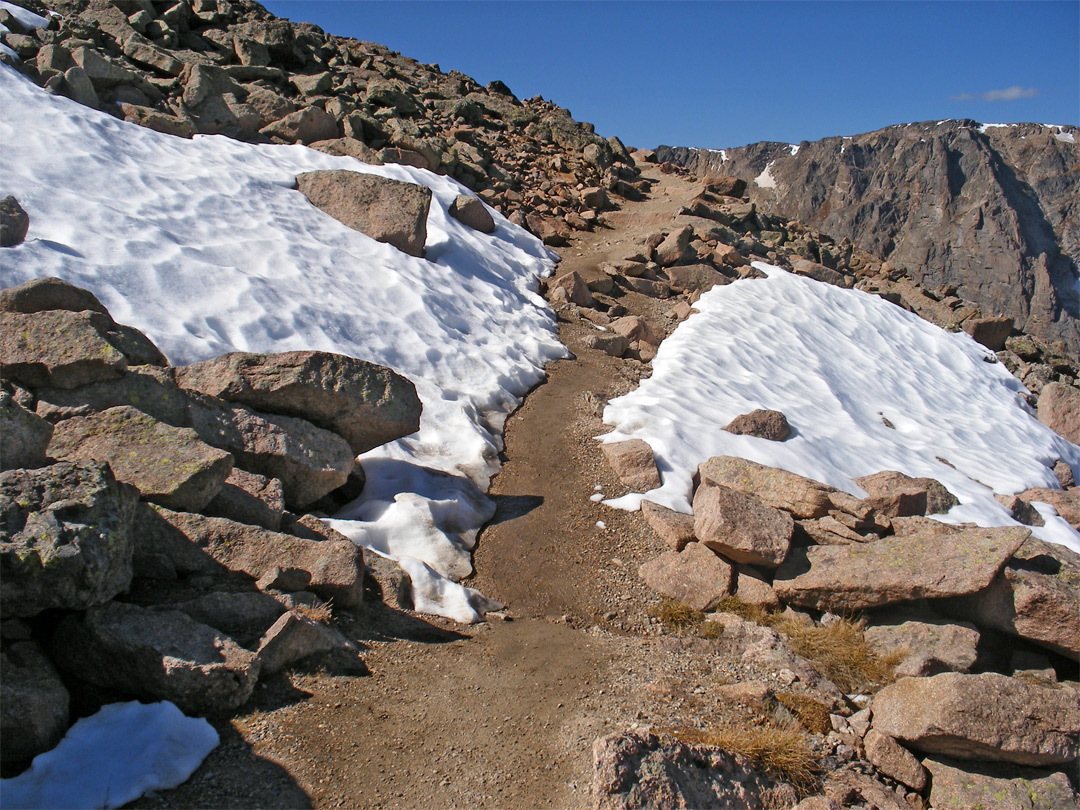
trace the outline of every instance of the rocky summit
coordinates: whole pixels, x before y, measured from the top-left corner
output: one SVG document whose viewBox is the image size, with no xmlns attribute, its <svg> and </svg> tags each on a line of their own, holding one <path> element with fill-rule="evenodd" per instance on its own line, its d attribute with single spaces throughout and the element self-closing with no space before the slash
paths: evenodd
<svg viewBox="0 0 1080 810">
<path fill-rule="evenodd" d="M 26 0 L 0 4 L 0 92 L 16 99 L 0 140 L 12 179 L 0 184 L 0 768 L 5 806 L 519 808 L 832 810 L 1077 809 L 1080 748 L 1080 389 L 1075 127 L 914 124 L 796 146 L 768 143 L 727 150 L 630 149 L 542 97 L 520 100 L 510 88 L 274 16 L 252 0 Z M 136 706 L 160 720 L 108 725 Z"/>
</svg>

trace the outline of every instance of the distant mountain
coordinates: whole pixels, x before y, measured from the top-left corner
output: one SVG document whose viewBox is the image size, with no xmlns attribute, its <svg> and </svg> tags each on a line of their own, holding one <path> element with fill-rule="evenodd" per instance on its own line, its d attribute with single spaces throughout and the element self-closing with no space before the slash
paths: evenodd
<svg viewBox="0 0 1080 810">
<path fill-rule="evenodd" d="M 725 174 L 746 179 L 751 200 L 786 217 L 798 219 L 838 239 L 846 237 L 859 246 L 889 261 L 929 288 L 955 284 L 960 296 L 996 313 L 1011 316 L 1020 329 L 1048 341 L 1063 341 L 1074 356 L 1080 351 L 1080 129 L 1036 124 L 984 125 L 968 120 L 903 124 L 852 137 L 834 137 L 796 145 L 766 142 L 724 150 L 660 146 L 657 159 L 682 165 L 696 175 Z"/>
</svg>

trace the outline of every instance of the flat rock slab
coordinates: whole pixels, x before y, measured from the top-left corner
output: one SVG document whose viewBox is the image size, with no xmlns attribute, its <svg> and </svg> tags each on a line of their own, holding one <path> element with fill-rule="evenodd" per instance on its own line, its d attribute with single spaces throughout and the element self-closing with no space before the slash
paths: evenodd
<svg viewBox="0 0 1080 810">
<path fill-rule="evenodd" d="M 958 763 L 947 762 L 928 757 L 923 763 L 931 776 L 930 803 L 933 808 L 983 808 L 989 810 L 1076 810 L 1080 805 L 1066 773 L 1023 770 L 1014 776 L 1004 777 L 997 773 L 992 776 L 965 768 L 957 767 Z"/>
<path fill-rule="evenodd" d="M 645 520 L 661 539 L 674 551 L 681 551 L 689 543 L 695 541 L 694 528 L 694 516 L 678 512 L 644 499 L 641 503 L 641 511 Z"/>
<path fill-rule="evenodd" d="M 233 457 L 228 453 L 204 443 L 192 429 L 172 427 L 130 406 L 118 406 L 90 416 L 67 419 L 56 425 L 48 452 L 59 461 L 107 461 L 118 480 L 136 486 L 144 498 L 168 508 L 186 511 L 198 511 L 206 507 L 218 493 L 233 467 Z"/>
<path fill-rule="evenodd" d="M 243 573 L 255 581 L 259 588 L 290 592 L 309 590 L 343 608 L 357 607 L 362 603 L 364 566 L 362 550 L 347 539 L 309 540 L 219 518 L 153 508 L 150 513 L 141 513 L 139 525 L 139 554 L 157 554 L 167 557 L 177 572 L 203 571 L 213 574 L 221 565 L 229 571 Z"/>
<path fill-rule="evenodd" d="M 346 439 L 356 455 L 419 430 L 422 405 L 411 382 L 388 368 L 344 355 L 314 351 L 297 351 L 274 354 L 232 353 L 177 369 L 176 378 L 180 387 L 271 413 L 303 418 Z"/>
<path fill-rule="evenodd" d="M 1080 696 L 1071 688 L 1039 685 L 995 673 L 972 675 L 946 673 L 927 678 L 904 678 L 880 691 L 873 702 L 873 728 L 924 753 L 966 759 L 1009 762 L 1035 767 L 1068 763 L 1077 758 L 1080 732 Z"/>
<path fill-rule="evenodd" d="M 639 566 L 639 574 L 649 587 L 696 610 L 707 610 L 730 593 L 733 579 L 733 568 L 709 549 L 698 543 L 688 543 L 681 552 L 666 552 L 659 557 Z"/>
<path fill-rule="evenodd" d="M 980 635 L 975 626 L 967 622 L 949 623 L 944 621 L 932 622 L 911 620 L 893 625 L 877 625 L 866 628 L 865 637 L 879 656 L 901 651 L 904 657 L 896 667 L 896 676 L 923 677 L 948 672 L 967 672 L 975 662 Z"/>
<path fill-rule="evenodd" d="M 92 314 L 55 310 L 31 313 L 0 312 L 0 377 L 13 380 L 32 389 L 46 385 L 61 388 L 73 388 L 100 380 L 120 378 L 127 366 L 125 355 L 104 338 Z"/>
<path fill-rule="evenodd" d="M 791 540 L 794 529 L 794 521 L 789 513 L 764 505 L 757 499 L 725 486 L 706 483 L 698 488 L 693 500 L 694 532 L 700 543 L 738 563 L 774 567 L 782 563 L 791 547 Z"/>
<path fill-rule="evenodd" d="M 833 508 L 829 496 L 834 488 L 781 469 L 765 466 L 749 460 L 730 456 L 720 456 L 708 460 L 698 467 L 698 480 L 703 483 L 708 482 L 729 487 L 756 498 L 766 505 L 789 512 L 796 520 L 823 517 Z"/>
<path fill-rule="evenodd" d="M 250 697 L 260 670 L 256 655 L 225 635 L 179 611 L 148 609 L 132 604 L 111 602 L 91 609 L 83 616 L 66 618 L 59 626 L 51 644 L 53 656 L 63 668 L 98 686 L 120 689 L 148 700 L 170 700 L 188 715 L 216 714 L 236 709 Z"/>
<path fill-rule="evenodd" d="M 50 608 L 78 610 L 103 603 L 128 588 L 132 579 L 134 539 L 131 531 L 139 496 L 136 488 L 118 483 L 105 462 L 60 463 L 34 470 L 13 470 L 0 475 L 0 617 L 30 617 Z"/>
<path fill-rule="evenodd" d="M 297 176 L 297 187 L 315 206 L 352 229 L 362 232 L 381 242 L 387 243 L 412 256 L 423 257 L 427 232 L 426 226 L 432 195 L 427 187 L 373 175 L 341 170 L 305 172 Z"/>
<path fill-rule="evenodd" d="M 1011 556 L 1031 534 L 1027 529 L 1016 527 L 995 528 L 956 528 L 944 535 L 934 532 L 918 533 L 860 544 L 810 547 L 803 554 L 791 556 L 778 570 L 773 586 L 781 600 L 799 606 L 842 613 L 922 598 L 941 598 L 974 593 L 988 587 Z"/>
<path fill-rule="evenodd" d="M 597 810 L 637 810 L 644 808 L 671 810 L 678 808 L 744 808 L 748 810 L 764 810 L 768 793 L 775 793 L 777 783 L 755 771 L 745 759 L 731 755 L 716 747 L 689 745 L 673 738 L 662 739 L 651 733 L 629 732 L 596 739 L 593 748 L 593 807 Z"/>
</svg>

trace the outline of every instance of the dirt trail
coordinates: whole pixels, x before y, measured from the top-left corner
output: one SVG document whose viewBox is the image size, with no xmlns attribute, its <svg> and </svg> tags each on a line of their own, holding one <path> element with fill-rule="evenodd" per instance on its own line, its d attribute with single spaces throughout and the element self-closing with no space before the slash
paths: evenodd
<svg viewBox="0 0 1080 810">
<path fill-rule="evenodd" d="M 686 642 L 657 637 L 645 610 L 657 599 L 640 584 L 635 569 L 663 549 L 637 513 L 618 512 L 589 499 L 598 490 L 608 497 L 626 492 L 603 462 L 594 437 L 604 431 L 599 417 L 605 400 L 632 389 L 648 370 L 639 363 L 580 348 L 580 340 L 596 327 L 575 319 L 560 322 L 560 336 L 576 357 L 551 364 L 547 378 L 506 423 L 505 464 L 491 487 L 499 512 L 480 536 L 471 586 L 505 602 L 511 619 L 468 628 L 403 613 L 374 602 L 341 630 L 361 644 L 369 675 L 294 671 L 259 684 L 251 713 L 218 724 L 223 742 L 185 786 L 138 802 L 137 807 L 218 807 L 525 808 L 590 806 L 591 748 L 594 737 L 622 729 L 636 720 L 662 721 L 688 698 L 660 685 L 667 673 L 700 669 L 699 680 L 711 674 L 702 652 L 680 649 Z M 619 226 L 582 235 L 564 254 L 557 275 L 594 264 L 638 236 L 638 227 L 669 220 L 690 192 L 690 183 L 649 168 L 644 174 L 658 184 L 648 201 L 626 204 L 612 218 Z M 632 312 L 664 312 L 671 304 L 630 293 L 623 301 Z"/>
</svg>

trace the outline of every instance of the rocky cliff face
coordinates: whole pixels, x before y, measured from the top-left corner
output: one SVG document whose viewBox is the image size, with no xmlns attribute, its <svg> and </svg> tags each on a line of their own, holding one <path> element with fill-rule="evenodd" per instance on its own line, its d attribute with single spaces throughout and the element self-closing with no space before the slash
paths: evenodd
<svg viewBox="0 0 1080 810">
<path fill-rule="evenodd" d="M 1027 124 L 996 126 L 964 120 L 899 125 L 852 137 L 836 137 L 794 145 L 766 142 L 722 151 L 664 147 L 657 149 L 658 160 L 676 162 L 699 176 L 716 173 L 747 179 L 749 196 L 762 207 L 805 222 L 839 239 L 848 238 L 863 249 L 887 259 L 915 280 L 930 287 L 954 285 L 961 296 L 991 312 L 1012 317 L 1018 328 L 1049 341 L 1063 341 L 1072 354 L 1080 352 L 1080 148 L 1078 128 Z"/>
</svg>

